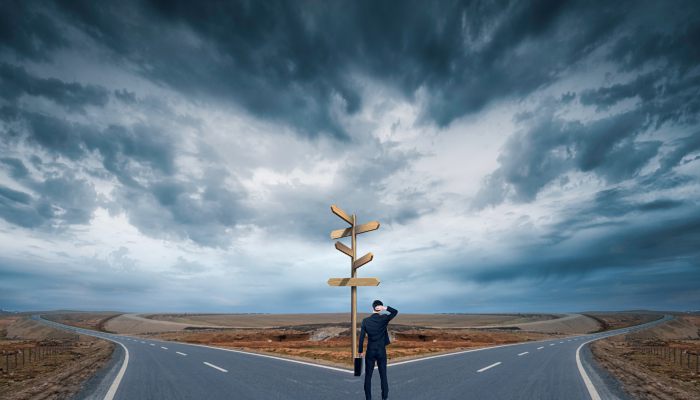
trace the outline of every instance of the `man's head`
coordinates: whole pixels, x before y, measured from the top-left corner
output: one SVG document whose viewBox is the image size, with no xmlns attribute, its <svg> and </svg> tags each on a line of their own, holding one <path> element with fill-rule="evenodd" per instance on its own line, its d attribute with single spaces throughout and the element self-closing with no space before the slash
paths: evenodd
<svg viewBox="0 0 700 400">
<path fill-rule="evenodd" d="M 383 302 L 379 300 L 374 300 L 372 304 L 372 309 L 376 312 L 380 311 L 376 308 L 379 306 L 383 306 Z"/>
</svg>

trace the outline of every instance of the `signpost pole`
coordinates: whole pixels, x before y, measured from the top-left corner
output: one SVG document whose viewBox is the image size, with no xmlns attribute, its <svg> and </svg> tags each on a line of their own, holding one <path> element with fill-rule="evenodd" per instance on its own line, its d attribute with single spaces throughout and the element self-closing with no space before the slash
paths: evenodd
<svg viewBox="0 0 700 400">
<path fill-rule="evenodd" d="M 350 227 L 337 230 L 333 230 L 330 234 L 331 239 L 336 240 L 350 236 L 351 238 L 351 249 L 339 241 L 335 243 L 335 248 L 351 258 L 351 273 L 349 278 L 332 278 L 328 279 L 328 285 L 333 286 L 351 286 L 351 327 L 352 351 L 353 363 L 358 355 L 357 324 L 357 286 L 376 286 L 380 284 L 379 279 L 371 277 L 365 278 L 357 278 L 357 269 L 373 260 L 374 255 L 370 252 L 357 259 L 357 235 L 376 230 L 380 227 L 379 221 L 371 221 L 365 224 L 357 225 L 357 221 L 356 214 L 349 215 L 345 212 L 335 205 L 331 205 L 331 212 L 350 225 Z"/>
<path fill-rule="evenodd" d="M 357 321 L 357 286 L 351 286 L 351 322 L 352 344 L 352 353 L 353 361 L 357 356 L 357 331 L 356 327 Z M 356 270 L 354 267 L 356 256 L 356 215 L 353 213 L 352 218 L 351 249 L 352 247 L 351 268 L 351 277 L 356 279 Z"/>
</svg>

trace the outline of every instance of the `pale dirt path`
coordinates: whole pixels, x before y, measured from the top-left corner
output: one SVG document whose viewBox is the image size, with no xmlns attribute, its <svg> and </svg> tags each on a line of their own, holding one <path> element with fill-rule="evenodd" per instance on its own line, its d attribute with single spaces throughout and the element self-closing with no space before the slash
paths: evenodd
<svg viewBox="0 0 700 400">
<path fill-rule="evenodd" d="M 243 329 L 247 328 L 266 329 L 288 326 L 318 324 L 332 324 L 347 323 L 348 313 L 328 313 L 326 314 L 282 314 L 278 315 L 264 314 L 175 315 L 161 314 L 125 314 L 108 321 L 105 327 L 110 332 L 136 334 L 181 331 L 188 328 L 231 329 Z M 470 328 L 474 329 L 517 328 L 521 330 L 537 332 L 575 334 L 599 330 L 599 324 L 591 318 L 578 314 L 553 315 L 549 314 L 518 315 L 438 314 L 400 314 L 393 322 L 398 325 L 408 325 L 442 329 L 457 329 Z M 358 319 L 364 318 L 365 314 L 358 315 Z"/>
<path fill-rule="evenodd" d="M 227 326 L 222 326 L 202 324 L 192 324 L 155 320 L 143 317 L 139 314 L 124 314 L 111 319 L 105 325 L 105 329 L 110 332 L 131 334 L 155 333 L 159 332 L 180 331 L 189 328 L 230 328 Z"/>
</svg>

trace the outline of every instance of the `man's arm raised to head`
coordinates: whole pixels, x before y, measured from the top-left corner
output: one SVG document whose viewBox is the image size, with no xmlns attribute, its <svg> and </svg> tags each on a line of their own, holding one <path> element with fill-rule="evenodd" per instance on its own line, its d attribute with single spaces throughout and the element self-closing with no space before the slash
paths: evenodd
<svg viewBox="0 0 700 400">
<path fill-rule="evenodd" d="M 386 309 L 390 314 L 387 318 L 387 322 L 391 321 L 398 313 L 398 310 L 395 309 L 390 306 L 387 306 Z"/>
</svg>

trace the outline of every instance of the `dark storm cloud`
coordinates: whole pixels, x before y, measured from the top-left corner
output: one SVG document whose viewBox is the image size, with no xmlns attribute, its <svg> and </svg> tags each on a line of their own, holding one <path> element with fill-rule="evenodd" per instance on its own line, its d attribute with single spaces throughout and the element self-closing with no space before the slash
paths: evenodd
<svg viewBox="0 0 700 400">
<path fill-rule="evenodd" d="M 52 4 L 48 2 L 14 1 L 3 1 L 0 5 L 0 50 L 7 51 L 16 55 L 34 60 L 44 61 L 50 58 L 51 51 L 68 44 L 67 40 L 58 25 L 51 16 L 55 11 Z"/>
<path fill-rule="evenodd" d="M 83 111 L 85 106 L 90 105 L 101 107 L 108 102 L 108 92 L 103 88 L 92 85 L 84 85 L 77 83 L 69 83 L 53 78 L 43 79 L 29 75 L 24 68 L 0 62 L 0 96 L 9 101 L 16 101 L 21 95 L 42 96 L 71 111 Z"/>
<path fill-rule="evenodd" d="M 672 202 L 636 204 L 612 210 L 606 200 L 609 217 L 626 217 L 622 218 L 610 218 L 605 221 L 594 221 L 600 214 L 596 206 L 570 210 L 571 215 L 547 229 L 555 236 L 545 236 L 543 244 L 531 243 L 523 249 L 516 261 L 504 263 L 497 260 L 483 260 L 477 269 L 464 268 L 463 263 L 457 263 L 441 272 L 448 276 L 474 282 L 485 283 L 523 279 L 535 280 L 550 279 L 577 279 L 613 270 L 626 271 L 625 274 L 632 274 L 636 271 L 659 266 L 676 267 L 698 272 L 700 264 L 700 215 L 695 204 L 684 206 Z M 599 202 L 603 198 L 610 198 L 611 193 L 604 193 L 594 202 Z M 651 219 L 650 212 L 657 213 Z M 617 195 L 611 195 L 618 201 Z"/>
<path fill-rule="evenodd" d="M 126 185 L 117 190 L 118 202 L 127 214 L 131 223 L 138 227 L 142 232 L 153 237 L 187 239 L 204 246 L 219 247 L 228 247 L 231 239 L 229 230 L 239 223 L 247 221 L 250 217 L 250 212 L 243 204 L 244 196 L 239 188 L 231 185 L 231 178 L 221 171 L 208 170 L 202 178 L 185 181 L 169 177 L 149 180 L 147 184 Z"/>
<path fill-rule="evenodd" d="M 634 139 L 646 127 L 644 114 L 637 111 L 631 111 L 588 123 L 577 121 L 567 121 L 554 116 L 552 110 L 544 108 L 535 116 L 519 121 L 524 125 L 530 125 L 525 130 L 517 132 L 508 139 L 501 153 L 498 157 L 499 168 L 487 177 L 473 204 L 477 208 L 500 203 L 511 193 L 514 200 L 528 202 L 534 200 L 539 191 L 571 170 L 594 173 L 610 183 L 616 183 L 637 176 L 639 171 L 652 157 L 656 156 L 661 145 L 660 141 L 639 141 Z"/>
<path fill-rule="evenodd" d="M 129 127 L 114 125 L 102 128 L 51 116 L 7 107 L 8 111 L 2 119 L 9 126 L 18 125 L 25 128 L 27 141 L 56 156 L 63 156 L 72 160 L 79 160 L 85 158 L 92 152 L 97 152 L 101 157 L 104 167 L 124 183 L 132 182 L 135 172 L 133 166 L 146 165 L 152 169 L 167 174 L 174 173 L 174 151 L 172 142 L 156 128 L 139 124 Z"/>
<path fill-rule="evenodd" d="M 69 176 L 62 176 L 47 179 L 41 182 L 30 181 L 26 183 L 36 195 L 0 186 L 0 218 L 17 225 L 28 228 L 37 228 L 41 227 L 53 229 L 63 228 L 67 225 L 88 223 L 96 206 L 96 194 L 92 185 L 87 181 Z"/>
<path fill-rule="evenodd" d="M 8 157 L 9 158 L 4 158 L 0 159 L 0 163 L 1 163 L 8 167 L 10 171 L 10 175 L 14 178 L 18 180 L 26 178 L 29 174 L 29 170 L 26 167 L 22 161 L 16 158 L 12 158 Z"/>
<path fill-rule="evenodd" d="M 684 7 L 669 9 L 650 3 L 643 3 L 620 22 L 624 28 L 608 48 L 608 60 L 613 62 L 619 71 L 634 76 L 625 82 L 581 91 L 579 100 L 582 105 L 594 107 L 598 111 L 608 111 L 625 100 L 631 100 L 633 104 L 626 109 L 598 119 L 583 121 L 559 117 L 555 114 L 567 106 L 568 101 L 550 102 L 532 114 L 522 115 L 516 122 L 527 127 L 510 137 L 498 159 L 500 167 L 484 180 L 482 188 L 472 204 L 477 208 L 497 204 L 507 199 L 518 201 L 533 201 L 539 192 L 550 183 L 558 183 L 568 172 L 577 171 L 595 174 L 610 184 L 638 178 L 644 186 L 645 177 L 639 177 L 640 170 L 659 154 L 661 162 L 654 175 L 656 186 L 677 179 L 672 172 L 685 156 L 696 150 L 699 142 L 697 130 L 700 112 L 700 78 L 695 71 L 700 64 L 700 48 L 693 38 L 700 33 L 700 8 L 689 4 Z M 686 132 L 682 138 L 673 140 L 641 140 L 640 134 L 666 130 L 674 128 Z M 666 16 L 657 23 L 649 24 L 650 20 L 657 20 L 660 15 Z M 659 152 L 664 144 L 669 151 Z"/>
<path fill-rule="evenodd" d="M 54 156 L 61 156 L 80 163 L 97 154 L 103 168 L 120 183 L 114 193 L 117 197 L 109 207 L 114 211 L 124 211 L 132 224 L 151 237 L 189 239 L 204 246 L 226 246 L 230 238 L 226 231 L 248 215 L 242 204 L 243 197 L 239 188 L 231 186 L 232 179 L 225 171 L 209 169 L 201 179 L 178 179 L 174 177 L 178 172 L 175 163 L 176 149 L 173 139 L 158 128 L 139 124 L 129 127 L 111 125 L 103 129 L 35 113 L 16 111 L 8 122 L 27 126 L 25 140 Z M 86 223 L 97 205 L 94 191 L 87 194 L 84 180 L 68 180 L 63 183 L 49 177 L 42 182 L 26 180 L 25 184 L 43 197 L 32 206 L 3 202 L 3 215 L 6 220 L 27 227 L 35 227 L 43 224 L 42 218 L 50 220 L 54 217 L 50 205 L 60 205 L 63 210 L 61 223 Z M 7 159 L 2 162 L 14 175 L 23 172 L 16 160 Z M 74 198 L 75 204 L 65 203 Z M 67 192 L 60 191 L 63 186 Z"/>
<path fill-rule="evenodd" d="M 531 2 L 372 2 L 207 2 L 200 4 L 185 1 L 98 3 L 86 1 L 58 2 L 59 13 L 53 13 L 57 23 L 79 29 L 100 45 L 111 49 L 116 62 L 133 64 L 145 76 L 193 96 L 211 96 L 233 100 L 258 117 L 280 121 L 307 135 L 329 134 L 339 138 L 348 137 L 337 118 L 335 107 L 350 115 L 361 109 L 361 95 L 355 73 L 377 79 L 396 88 L 411 100 L 421 88 L 427 93 L 424 120 L 445 126 L 461 116 L 476 112 L 494 101 L 526 95 L 554 81 L 565 69 L 589 54 L 615 33 L 615 28 L 624 22 L 630 3 L 590 7 L 587 2 L 542 0 Z M 19 37 L 23 31 L 21 26 L 12 26 L 7 30 Z"/>
</svg>

